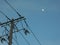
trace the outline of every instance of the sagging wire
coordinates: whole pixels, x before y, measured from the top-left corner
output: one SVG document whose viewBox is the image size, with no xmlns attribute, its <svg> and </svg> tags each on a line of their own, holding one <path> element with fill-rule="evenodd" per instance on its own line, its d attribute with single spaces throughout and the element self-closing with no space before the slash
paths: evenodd
<svg viewBox="0 0 60 45">
<path fill-rule="evenodd" d="M 12 20 L 8 17 L 7 16 L 4 12 L 3 12 L 0 10 L 0 13 L 4 15 L 8 20 Z M 7 30 L 5 26 L 4 28 Z M 15 23 L 14 26 L 16 26 Z M 8 26 L 9 26 L 9 25 L 8 24 Z"/>
<path fill-rule="evenodd" d="M 5 13 L 3 13 L 0 9 L 0 13 L 2 13 L 8 20 L 12 20 L 11 19 L 7 17 Z M 5 27 L 4 26 L 5 30 L 7 30 L 9 32 L 7 28 Z M 17 38 L 16 34 L 15 37 Z M 16 42 L 17 44 L 17 41 Z"/>
<path fill-rule="evenodd" d="M 6 15 L 5 13 L 0 10 L 0 13 L 4 15 L 8 20 L 10 20 Z M 7 26 L 6 28 L 3 24 L 3 26 L 0 27 L 4 27 L 5 31 L 5 34 L 7 30 L 9 32 L 7 28 Z"/>
<path fill-rule="evenodd" d="M 22 16 L 18 13 L 20 12 L 17 12 L 15 8 L 6 0 L 4 0 L 13 10 L 17 13 L 20 18 Z M 23 25 L 22 21 L 21 24 L 23 29 L 24 28 Z M 15 24 L 15 26 L 16 26 L 16 25 Z"/>
<path fill-rule="evenodd" d="M 8 36 L 8 34 L 6 34 L 6 30 L 7 31 L 9 32 L 7 28 L 8 27 L 2 26 L 0 27 L 4 27 L 5 31 L 4 30 L 2 34 L 5 32 L 6 36 Z M 11 19 L 7 17 L 5 13 L 0 10 L 0 14 L 1 12 L 8 20 L 12 20 Z M 4 38 L 4 40 L 5 40 L 5 39 Z"/>
<path fill-rule="evenodd" d="M 9 32 L 7 28 L 7 27 L 4 26 L 5 30 Z"/>
<path fill-rule="evenodd" d="M 24 21 L 26 25 L 30 30 L 37 41 L 40 45 L 41 45 L 40 41 L 39 41 L 33 32 L 29 27 L 25 20 Z M 7 0 L 4 1 L 15 11 L 18 15 L 18 16 L 22 17 L 21 16 L 15 9 L 16 8 L 12 8 L 14 7 L 10 5 Z"/>
<path fill-rule="evenodd" d="M 2 31 L 2 35 L 6 34 L 4 35 L 7 36 L 7 32 L 9 32 L 7 28 L 8 27 L 2 26 L 0 26 L 4 28 L 3 33 Z"/>
<path fill-rule="evenodd" d="M 20 13 L 10 4 L 7 0 L 3 0 L 16 12 L 19 17 L 21 17 Z M 22 22 L 21 23 L 22 25 Z M 23 28 L 23 25 L 22 26 Z"/>
</svg>

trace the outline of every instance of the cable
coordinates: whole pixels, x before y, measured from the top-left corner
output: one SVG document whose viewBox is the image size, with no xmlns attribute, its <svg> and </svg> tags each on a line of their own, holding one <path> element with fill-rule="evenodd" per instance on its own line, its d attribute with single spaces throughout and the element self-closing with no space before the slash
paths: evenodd
<svg viewBox="0 0 60 45">
<path fill-rule="evenodd" d="M 21 15 L 17 12 L 15 8 L 13 8 L 13 7 L 10 3 L 9 4 L 7 0 L 3 0 L 15 11 L 18 15 L 19 16 L 21 17 Z"/>
<path fill-rule="evenodd" d="M 26 25 L 32 33 L 35 38 L 39 44 L 40 45 L 41 45 L 40 41 L 38 39 L 30 28 L 25 19 L 24 21 Z"/>
<path fill-rule="evenodd" d="M 9 32 L 7 28 L 8 27 L 4 27 L 6 31 L 8 31 Z"/>
<path fill-rule="evenodd" d="M 6 15 L 5 13 L 0 10 L 0 13 L 4 15 L 8 20 L 10 20 Z"/>
<path fill-rule="evenodd" d="M 0 14 L 1 12 L 8 20 L 12 20 L 11 19 L 7 17 L 5 13 L 0 10 Z M 7 30 L 7 28 L 5 26 L 4 28 Z M 14 25 L 15 27 L 17 26 L 15 25 Z"/>
<path fill-rule="evenodd" d="M 16 12 L 20 17 L 21 15 L 14 9 L 16 8 L 14 8 L 9 4 L 7 0 L 4 1 Z M 34 36 L 38 43 L 41 45 L 41 43 L 40 42 L 32 31 L 33 30 L 30 30 Z M 25 22 L 27 27 L 28 27 L 27 23 Z M 30 29 L 30 28 L 29 27 L 29 29 Z"/>
<path fill-rule="evenodd" d="M 11 19 L 9 18 L 1 11 L 0 11 L 9 21 Z M 27 42 L 29 45 L 30 45 L 26 39 L 24 38 Z M 7 28 L 5 26 L 4 28 L 7 30 Z M 14 26 L 18 29 L 16 25 Z M 22 26 L 23 28 L 23 25 L 21 21 Z M 21 35 L 23 36 L 22 33 Z"/>
<path fill-rule="evenodd" d="M 9 20 L 11 19 L 7 17 L 5 13 L 3 13 L 0 9 L 0 13 L 1 13 Z M 7 28 L 3 26 L 5 29 L 5 30 L 9 32 Z M 18 42 L 14 39 L 16 41 L 17 45 L 18 45 Z M 15 35 L 15 37 L 16 37 L 16 36 Z"/>
<path fill-rule="evenodd" d="M 28 45 L 30 45 L 30 44 L 26 38 L 25 38 L 21 32 L 19 32 L 24 39 L 26 41 Z"/>
<path fill-rule="evenodd" d="M 10 4 L 5 0 L 5 1 L 16 13 L 20 16 L 21 16 Z M 10 20 L 1 10 L 0 12 L 9 20 Z M 24 38 L 26 41 L 28 41 L 26 39 Z M 15 26 L 17 29 L 16 25 Z M 6 29 L 5 26 L 4 28 Z M 16 43 L 18 44 L 17 41 Z M 21 22 L 21 24 L 22 24 L 22 23 Z M 22 27 L 23 27 L 23 26 L 22 25 Z M 27 42 L 27 43 L 28 43 L 29 42 Z"/>
<path fill-rule="evenodd" d="M 28 45 L 30 45 L 30 44 L 27 39 L 25 39 L 25 38 L 21 32 L 19 32 L 22 36 L 24 38 Z M 17 26 L 14 27 L 18 30 L 19 30 L 17 27 Z"/>
<path fill-rule="evenodd" d="M 20 18 L 22 16 L 18 13 L 20 12 L 17 12 L 15 8 L 13 8 L 13 7 L 10 3 L 9 4 L 7 0 L 4 1 L 17 13 Z M 21 23 L 23 28 L 24 28 L 23 25 L 22 21 Z"/>
</svg>

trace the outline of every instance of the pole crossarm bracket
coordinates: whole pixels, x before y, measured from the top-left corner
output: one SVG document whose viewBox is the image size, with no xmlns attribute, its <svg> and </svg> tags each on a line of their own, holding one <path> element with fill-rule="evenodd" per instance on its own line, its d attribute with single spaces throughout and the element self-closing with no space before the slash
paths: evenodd
<svg viewBox="0 0 60 45">
<path fill-rule="evenodd" d="M 21 21 L 27 19 L 24 17 L 20 17 L 18 18 L 13 20 L 13 22 L 16 22 Z M 8 24 L 12 22 L 12 20 L 2 23 L 0 23 L 0 26 Z"/>
</svg>

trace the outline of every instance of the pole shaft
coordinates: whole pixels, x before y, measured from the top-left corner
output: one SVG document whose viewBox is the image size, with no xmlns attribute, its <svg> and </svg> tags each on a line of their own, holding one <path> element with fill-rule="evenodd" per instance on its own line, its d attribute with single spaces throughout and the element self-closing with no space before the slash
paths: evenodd
<svg viewBox="0 0 60 45">
<path fill-rule="evenodd" d="M 12 45 L 12 41 L 13 33 L 14 23 L 12 18 L 11 25 L 9 35 L 9 40 L 8 38 L 9 42 L 8 45 Z"/>
</svg>

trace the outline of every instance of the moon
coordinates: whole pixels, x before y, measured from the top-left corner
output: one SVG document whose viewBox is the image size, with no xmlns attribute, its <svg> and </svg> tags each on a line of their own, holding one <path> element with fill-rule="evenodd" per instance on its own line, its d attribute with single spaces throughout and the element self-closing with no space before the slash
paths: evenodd
<svg viewBox="0 0 60 45">
<path fill-rule="evenodd" d="M 46 9 L 42 9 L 42 12 L 46 11 L 44 10 Z"/>
</svg>

